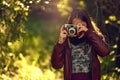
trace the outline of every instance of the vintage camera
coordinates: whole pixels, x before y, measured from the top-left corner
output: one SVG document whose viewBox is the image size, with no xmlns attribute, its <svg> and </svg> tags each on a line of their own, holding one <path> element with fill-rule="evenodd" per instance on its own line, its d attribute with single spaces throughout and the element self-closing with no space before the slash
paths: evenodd
<svg viewBox="0 0 120 80">
<path fill-rule="evenodd" d="M 77 34 L 77 25 L 73 24 L 65 24 L 65 28 L 68 33 L 68 36 L 71 37 L 75 37 Z"/>
</svg>

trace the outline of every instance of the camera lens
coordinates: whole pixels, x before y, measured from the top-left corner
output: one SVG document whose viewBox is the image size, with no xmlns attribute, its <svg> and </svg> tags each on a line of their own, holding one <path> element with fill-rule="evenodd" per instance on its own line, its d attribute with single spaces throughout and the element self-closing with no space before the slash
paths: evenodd
<svg viewBox="0 0 120 80">
<path fill-rule="evenodd" d="M 74 30 L 70 30 L 70 33 L 73 34 L 74 32 Z"/>
<path fill-rule="evenodd" d="M 70 35 L 74 35 L 75 33 L 75 29 L 74 28 L 70 28 L 69 31 Z"/>
</svg>

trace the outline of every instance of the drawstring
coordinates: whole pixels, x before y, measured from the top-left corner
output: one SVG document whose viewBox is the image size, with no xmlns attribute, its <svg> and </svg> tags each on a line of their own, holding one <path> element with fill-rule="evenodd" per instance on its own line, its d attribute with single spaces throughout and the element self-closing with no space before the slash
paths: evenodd
<svg viewBox="0 0 120 80">
<path fill-rule="evenodd" d="M 69 38 L 68 37 L 68 42 L 69 48 L 72 48 Z"/>
</svg>

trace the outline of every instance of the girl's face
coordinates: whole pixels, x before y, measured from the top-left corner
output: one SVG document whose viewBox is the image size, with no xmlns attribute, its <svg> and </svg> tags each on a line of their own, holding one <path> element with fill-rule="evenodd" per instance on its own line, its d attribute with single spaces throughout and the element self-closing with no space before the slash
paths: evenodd
<svg viewBox="0 0 120 80">
<path fill-rule="evenodd" d="M 82 38 L 84 36 L 85 32 L 84 30 L 87 29 L 87 25 L 86 22 L 82 21 L 81 19 L 75 18 L 74 18 L 72 22 L 73 24 L 77 25 L 77 34 L 79 38 Z"/>
</svg>

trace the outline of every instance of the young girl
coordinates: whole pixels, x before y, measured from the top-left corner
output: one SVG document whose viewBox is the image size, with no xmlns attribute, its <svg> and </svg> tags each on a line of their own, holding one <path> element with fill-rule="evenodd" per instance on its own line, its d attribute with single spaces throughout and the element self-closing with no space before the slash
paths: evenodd
<svg viewBox="0 0 120 80">
<path fill-rule="evenodd" d="M 99 56 L 98 55 L 102 57 L 107 56 L 110 52 L 109 46 L 108 45 L 105 41 L 104 37 L 100 32 L 98 28 L 94 25 L 93 25 L 91 20 L 86 11 L 82 9 L 75 9 L 77 10 L 73 10 L 68 20 L 68 24 L 72 24 L 77 25 L 77 32 L 75 37 L 69 35 L 67 29 L 66 30 L 65 26 L 62 26 L 60 30 L 60 34 L 59 39 L 54 47 L 53 52 L 51 57 L 51 61 L 53 68 L 58 69 L 62 68 L 64 65 L 64 80 L 100 80 L 100 63 L 97 56 Z"/>
</svg>

